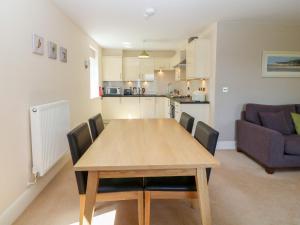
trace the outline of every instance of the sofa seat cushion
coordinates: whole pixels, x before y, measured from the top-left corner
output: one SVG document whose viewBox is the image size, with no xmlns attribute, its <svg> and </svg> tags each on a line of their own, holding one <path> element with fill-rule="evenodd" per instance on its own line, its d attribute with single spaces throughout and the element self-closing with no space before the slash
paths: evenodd
<svg viewBox="0 0 300 225">
<path fill-rule="evenodd" d="M 262 125 L 261 118 L 260 120 L 259 112 L 271 112 L 275 113 L 277 112 L 284 111 L 286 116 L 291 133 L 295 133 L 295 128 L 292 120 L 291 113 L 294 112 L 292 113 L 296 112 L 296 106 L 294 105 L 269 105 L 251 104 L 247 104 L 245 108 L 245 117 L 246 121 L 259 125 Z"/>
<path fill-rule="evenodd" d="M 285 141 L 285 153 L 292 155 L 300 155 L 300 135 L 289 135 L 291 136 L 286 136 L 284 137 Z"/>
<path fill-rule="evenodd" d="M 292 133 L 292 132 L 289 127 L 288 121 L 287 121 L 285 113 L 282 111 L 277 113 L 267 112 L 259 112 L 259 113 L 262 123 L 263 126 L 270 129 L 275 130 L 283 134 L 287 135 L 291 135 Z"/>
</svg>

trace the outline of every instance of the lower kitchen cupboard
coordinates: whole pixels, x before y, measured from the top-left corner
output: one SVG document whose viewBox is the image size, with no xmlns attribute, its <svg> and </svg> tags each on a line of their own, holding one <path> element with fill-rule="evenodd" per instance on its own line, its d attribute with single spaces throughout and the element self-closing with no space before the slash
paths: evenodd
<svg viewBox="0 0 300 225">
<path fill-rule="evenodd" d="M 104 97 L 102 103 L 102 115 L 104 120 L 108 120 L 121 118 L 122 114 L 120 110 L 121 106 L 121 97 Z"/>
<path fill-rule="evenodd" d="M 140 99 L 137 97 L 122 97 L 121 100 L 121 105 L 120 107 L 121 115 L 120 119 L 136 119 L 140 118 L 140 113 L 139 104 Z"/>
<path fill-rule="evenodd" d="M 209 104 L 181 104 L 177 102 L 175 102 L 175 119 L 179 122 L 181 115 L 182 112 L 185 112 L 195 118 L 192 134 L 194 134 L 197 122 L 200 121 L 209 124 L 209 112 L 210 108 Z"/>
<path fill-rule="evenodd" d="M 155 118 L 155 97 L 141 97 L 140 100 L 140 112 L 141 118 L 146 118 L 144 119 L 151 118 Z"/>
<path fill-rule="evenodd" d="M 155 118 L 166 118 L 165 115 L 165 99 L 167 98 L 163 97 L 155 97 Z"/>
</svg>

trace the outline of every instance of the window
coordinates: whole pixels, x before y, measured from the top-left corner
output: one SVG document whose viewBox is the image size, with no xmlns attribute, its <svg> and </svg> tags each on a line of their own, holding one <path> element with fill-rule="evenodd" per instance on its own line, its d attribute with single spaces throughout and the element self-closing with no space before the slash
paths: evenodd
<svg viewBox="0 0 300 225">
<path fill-rule="evenodd" d="M 89 60 L 90 67 L 89 65 L 90 71 L 90 97 L 91 99 L 99 97 L 99 79 L 98 58 L 98 54 L 97 50 L 91 47 L 90 48 L 91 52 Z"/>
</svg>

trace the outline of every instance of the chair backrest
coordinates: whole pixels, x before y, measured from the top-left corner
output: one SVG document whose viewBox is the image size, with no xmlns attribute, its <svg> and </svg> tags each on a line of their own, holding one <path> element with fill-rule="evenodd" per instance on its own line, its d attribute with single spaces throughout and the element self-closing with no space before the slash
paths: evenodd
<svg viewBox="0 0 300 225">
<path fill-rule="evenodd" d="M 104 129 L 104 126 L 101 114 L 97 114 L 97 115 L 89 119 L 89 124 L 93 140 L 95 140 L 101 133 Z"/>
<path fill-rule="evenodd" d="M 179 122 L 181 126 L 185 128 L 189 133 L 193 133 L 192 132 L 194 121 L 194 117 L 193 117 L 188 114 L 184 112 L 181 115 L 180 120 Z"/>
<path fill-rule="evenodd" d="M 219 135 L 219 132 L 215 130 L 206 124 L 201 121 L 199 121 L 196 126 L 195 135 L 194 133 L 194 138 L 201 144 L 213 155 L 215 154 L 216 147 Z M 207 179 L 209 182 L 209 179 L 211 170 L 210 168 L 206 170 L 207 174 Z"/>
<path fill-rule="evenodd" d="M 73 163 L 74 166 L 77 162 L 90 146 L 92 144 L 92 140 L 90 135 L 89 130 L 87 123 L 82 123 L 67 134 L 69 144 Z M 85 194 L 86 190 L 87 180 L 87 172 L 82 172 L 76 171 L 75 173 L 76 177 L 79 194 Z"/>
</svg>

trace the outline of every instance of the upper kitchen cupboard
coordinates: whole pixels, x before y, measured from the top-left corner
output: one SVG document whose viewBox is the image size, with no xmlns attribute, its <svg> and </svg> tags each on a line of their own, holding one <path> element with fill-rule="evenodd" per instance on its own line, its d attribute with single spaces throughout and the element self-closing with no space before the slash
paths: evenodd
<svg viewBox="0 0 300 225">
<path fill-rule="evenodd" d="M 103 81 L 121 81 L 123 80 L 122 65 L 123 63 L 122 56 L 103 56 L 102 62 L 103 66 Z"/>
<path fill-rule="evenodd" d="M 210 44 L 209 40 L 205 39 L 196 39 L 191 42 L 187 44 L 186 53 L 186 79 L 208 78 L 209 78 L 209 56 Z"/>
<path fill-rule="evenodd" d="M 137 57 L 124 57 L 123 60 L 123 69 L 124 75 L 123 79 L 126 81 L 134 81 L 141 80 L 150 81 L 154 80 L 154 63 L 153 58 L 143 59 L 141 59 Z"/>
</svg>

